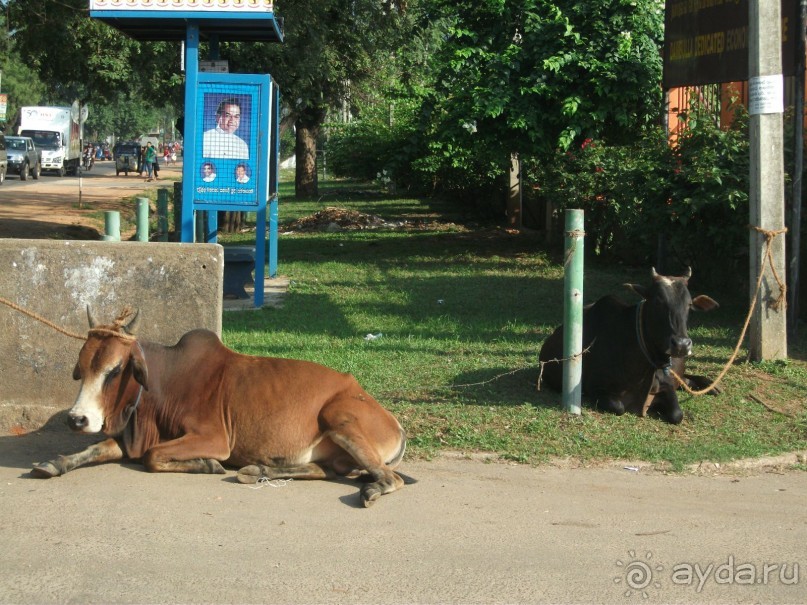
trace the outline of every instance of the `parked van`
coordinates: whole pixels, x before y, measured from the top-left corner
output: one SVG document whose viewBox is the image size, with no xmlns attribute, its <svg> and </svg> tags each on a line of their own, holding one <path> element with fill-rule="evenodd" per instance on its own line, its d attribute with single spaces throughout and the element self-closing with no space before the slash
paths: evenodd
<svg viewBox="0 0 807 605">
<path fill-rule="evenodd" d="M 6 150 L 5 137 L 3 133 L 0 133 L 0 184 L 2 184 L 5 180 L 8 167 L 7 151 Z"/>
</svg>

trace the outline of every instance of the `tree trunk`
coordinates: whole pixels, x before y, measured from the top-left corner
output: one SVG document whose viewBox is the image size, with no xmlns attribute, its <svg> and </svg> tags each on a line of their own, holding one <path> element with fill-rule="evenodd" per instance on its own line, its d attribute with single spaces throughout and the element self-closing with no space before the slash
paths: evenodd
<svg viewBox="0 0 807 605">
<path fill-rule="evenodd" d="M 218 231 L 225 233 L 237 233 L 245 224 L 245 213 L 240 211 L 218 211 Z"/>
<path fill-rule="evenodd" d="M 307 198 L 318 196 L 317 167 L 316 159 L 317 142 L 321 126 L 325 117 L 325 111 L 317 108 L 305 108 L 296 120 L 296 143 L 295 150 L 296 160 L 295 191 L 296 197 Z"/>
<path fill-rule="evenodd" d="M 517 229 L 522 229 L 522 199 L 521 166 L 518 153 L 512 153 L 510 158 L 509 183 L 506 211 L 508 226 Z"/>
</svg>

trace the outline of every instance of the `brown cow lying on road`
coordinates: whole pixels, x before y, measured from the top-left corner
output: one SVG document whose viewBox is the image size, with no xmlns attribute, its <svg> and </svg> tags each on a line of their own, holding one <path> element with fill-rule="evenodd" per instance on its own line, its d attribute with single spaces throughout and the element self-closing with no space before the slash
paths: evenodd
<svg viewBox="0 0 807 605">
<path fill-rule="evenodd" d="M 61 475 L 83 464 L 139 458 L 150 472 L 226 473 L 221 463 L 240 468 L 237 477 L 241 483 L 254 483 L 263 478 L 327 479 L 342 476 L 369 475 L 369 481 L 360 488 L 363 506 L 370 506 L 378 497 L 401 488 L 404 482 L 393 470 L 403 458 L 406 436 L 398 421 L 358 384 L 354 377 L 312 362 L 242 355 L 226 348 L 215 334 L 204 329 L 188 332 L 172 347 L 137 340 L 134 336 L 140 315 L 126 311 L 111 325 L 99 325 L 88 308 L 90 329 L 73 374 L 81 382 L 80 392 L 67 420 L 73 430 L 86 433 L 103 432 L 111 437 L 78 453 L 36 465 L 31 474 L 46 478 Z"/>
</svg>

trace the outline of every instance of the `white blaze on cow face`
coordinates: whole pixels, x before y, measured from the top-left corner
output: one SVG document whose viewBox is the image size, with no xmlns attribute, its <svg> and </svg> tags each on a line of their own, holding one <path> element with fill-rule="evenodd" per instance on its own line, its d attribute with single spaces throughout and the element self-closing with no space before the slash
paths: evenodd
<svg viewBox="0 0 807 605">
<path fill-rule="evenodd" d="M 101 431 L 104 423 L 103 390 L 105 379 L 105 373 L 99 373 L 82 380 L 81 387 L 75 403 L 69 413 L 69 420 L 71 427 L 75 430 L 87 433 L 97 433 Z"/>
<path fill-rule="evenodd" d="M 81 386 L 75 403 L 68 414 L 68 424 L 73 430 L 88 433 L 97 433 L 103 430 L 106 416 L 110 411 L 105 409 L 104 390 L 112 375 L 118 374 L 120 370 L 120 362 L 110 360 L 99 370 L 81 372 Z"/>
</svg>

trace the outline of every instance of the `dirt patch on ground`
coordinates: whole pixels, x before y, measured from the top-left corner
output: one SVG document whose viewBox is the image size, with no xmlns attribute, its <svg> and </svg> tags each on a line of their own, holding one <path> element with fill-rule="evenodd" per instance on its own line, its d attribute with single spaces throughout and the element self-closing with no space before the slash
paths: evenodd
<svg viewBox="0 0 807 605">
<path fill-rule="evenodd" d="M 14 176 L 9 177 L 0 189 L 0 238 L 39 239 L 98 240 L 104 233 L 104 211 L 115 210 L 121 213 L 122 238 L 126 239 L 133 234 L 135 205 L 135 198 L 153 189 L 166 188 L 173 192 L 173 182 L 181 179 L 181 164 L 161 167 L 161 180 L 148 182 L 134 174 L 115 176 L 113 162 L 98 162 L 90 172 L 85 173 L 80 177 L 57 177 L 43 174 L 39 179 L 21 182 Z"/>
</svg>

